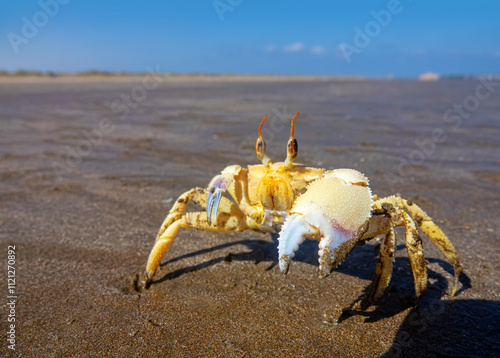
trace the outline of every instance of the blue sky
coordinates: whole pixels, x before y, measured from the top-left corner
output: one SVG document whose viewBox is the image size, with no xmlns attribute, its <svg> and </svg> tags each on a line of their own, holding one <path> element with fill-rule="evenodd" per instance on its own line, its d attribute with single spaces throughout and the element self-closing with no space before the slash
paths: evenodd
<svg viewBox="0 0 500 358">
<path fill-rule="evenodd" d="M 459 74 L 500 73 L 500 2 L 480 0 L 472 1 L 393 0 L 389 1 L 307 1 L 219 0 L 135 1 L 59 0 L 23 1 L 5 0 L 0 3 L 0 70 L 14 71 L 18 69 L 64 72 L 93 70 L 144 72 L 146 67 L 159 65 L 161 72 L 188 73 L 292 74 L 315 75 L 348 75 L 414 77 L 429 71 L 446 75 Z M 378 13 L 381 20 L 376 20 L 373 13 Z M 355 50 L 346 56 L 346 49 Z"/>
</svg>

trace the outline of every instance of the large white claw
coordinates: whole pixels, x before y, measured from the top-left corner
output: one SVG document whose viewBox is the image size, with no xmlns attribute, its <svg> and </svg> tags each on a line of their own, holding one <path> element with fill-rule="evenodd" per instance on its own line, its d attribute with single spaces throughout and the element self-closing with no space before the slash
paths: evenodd
<svg viewBox="0 0 500 358">
<path fill-rule="evenodd" d="M 279 258 L 280 269 L 286 273 L 291 259 L 305 237 L 321 238 L 319 246 L 319 266 L 321 278 L 331 273 L 335 258 L 335 249 L 356 235 L 361 225 L 369 218 L 372 204 L 372 198 L 366 177 L 359 172 L 351 169 L 339 169 L 327 173 L 321 178 L 310 184 L 304 194 L 297 198 L 291 211 L 292 215 L 284 224 L 279 239 Z"/>
<path fill-rule="evenodd" d="M 301 214 L 294 214 L 287 219 L 283 225 L 280 232 L 279 237 L 278 254 L 279 252 L 279 266 L 282 273 L 286 274 L 288 270 L 291 261 L 299 247 L 306 237 L 314 235 L 316 231 L 304 218 Z"/>
</svg>

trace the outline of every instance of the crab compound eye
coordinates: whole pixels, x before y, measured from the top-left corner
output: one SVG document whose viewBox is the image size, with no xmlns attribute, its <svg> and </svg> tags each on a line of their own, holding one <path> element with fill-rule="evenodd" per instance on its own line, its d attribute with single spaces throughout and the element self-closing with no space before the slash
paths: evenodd
<svg viewBox="0 0 500 358">
<path fill-rule="evenodd" d="M 258 137 L 256 141 L 255 150 L 256 150 L 256 154 L 259 159 L 259 160 L 263 160 L 263 159 L 265 155 L 266 145 L 264 140 L 262 137 Z"/>
<path fill-rule="evenodd" d="M 296 139 L 295 138 L 291 138 L 288 140 L 287 147 L 287 158 L 294 159 L 297 157 L 298 151 L 298 143 Z"/>
</svg>

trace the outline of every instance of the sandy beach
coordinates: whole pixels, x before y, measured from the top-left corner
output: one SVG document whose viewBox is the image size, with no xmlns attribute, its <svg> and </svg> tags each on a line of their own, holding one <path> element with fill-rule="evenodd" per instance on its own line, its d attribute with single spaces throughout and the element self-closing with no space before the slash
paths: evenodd
<svg viewBox="0 0 500 358">
<path fill-rule="evenodd" d="M 0 234 L 2 269 L 1 355 L 29 357 L 202 357 L 491 357 L 500 355 L 500 218 L 500 88 L 496 79 L 443 80 L 434 82 L 297 78 L 205 78 L 144 75 L 117 79 L 99 78 L 2 78 L 0 82 Z M 425 297 L 415 305 L 412 276 L 404 244 L 404 230 L 397 230 L 398 246 L 393 279 L 380 304 L 366 311 L 350 315 L 344 310 L 362 294 L 374 275 L 378 251 L 378 241 L 357 247 L 340 267 L 324 280 L 318 279 L 318 242 L 305 241 L 285 277 L 277 266 L 277 235 L 247 231 L 231 235 L 193 230 L 180 230 L 150 288 L 140 293 L 136 289 L 136 276 L 143 271 L 159 227 L 178 196 L 193 187 L 205 187 L 228 164 L 258 164 L 254 149 L 258 126 L 265 113 L 269 118 L 263 131 L 269 156 L 275 161 L 285 160 L 290 118 L 300 110 L 294 129 L 299 147 L 297 162 L 314 167 L 358 169 L 369 178 L 372 191 L 380 197 L 398 193 L 420 205 L 448 235 L 459 253 L 464 268 L 457 297 L 449 297 L 452 268 L 443 255 L 425 236 L 423 240 L 429 271 L 429 290 Z M 14 246 L 15 266 L 15 350 L 6 338 L 9 327 L 8 246 Z"/>
</svg>

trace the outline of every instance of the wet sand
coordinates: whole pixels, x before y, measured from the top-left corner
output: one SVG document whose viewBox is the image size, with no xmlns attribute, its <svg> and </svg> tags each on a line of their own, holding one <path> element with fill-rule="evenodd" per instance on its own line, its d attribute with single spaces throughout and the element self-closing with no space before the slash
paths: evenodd
<svg viewBox="0 0 500 358">
<path fill-rule="evenodd" d="M 7 262 L 7 245 L 16 245 L 16 351 L 12 353 L 3 337 L 0 350 L 11 356 L 26 356 L 311 357 L 488 357 L 500 353 L 499 207 L 500 199 L 500 94 L 498 87 L 467 116 L 443 117 L 446 112 L 475 94 L 478 80 L 429 82 L 368 80 L 363 81 L 303 80 L 278 81 L 165 78 L 154 88 L 145 89 L 143 79 L 4 79 L 0 81 L 0 222 L 1 262 Z M 264 133 L 270 157 L 276 161 L 285 159 L 289 127 L 278 118 L 290 118 L 300 110 L 294 130 L 300 146 L 297 161 L 311 166 L 357 168 L 370 178 L 372 191 L 381 197 L 396 193 L 421 205 L 456 245 L 465 269 L 457 297 L 448 296 L 452 269 L 442 253 L 426 238 L 422 238 L 429 263 L 429 292 L 414 306 L 412 279 L 401 229 L 392 283 L 378 306 L 351 316 L 342 313 L 372 281 L 378 252 L 377 242 L 357 247 L 337 271 L 324 280 L 317 279 L 317 242 L 306 241 L 295 258 L 288 275 L 283 277 L 277 266 L 277 235 L 250 232 L 223 234 L 181 229 L 150 289 L 139 294 L 135 289 L 136 275 L 142 271 L 160 225 L 176 198 L 191 187 L 206 187 L 212 177 L 229 164 L 257 164 L 253 146 L 261 118 L 266 112 L 269 117 Z M 7 266 L 3 263 L 1 329 L 7 332 Z"/>
</svg>

